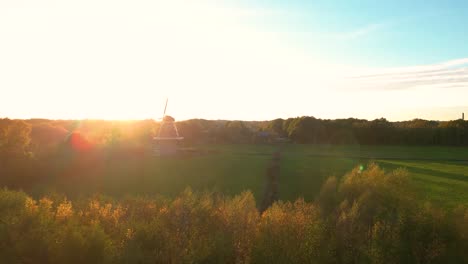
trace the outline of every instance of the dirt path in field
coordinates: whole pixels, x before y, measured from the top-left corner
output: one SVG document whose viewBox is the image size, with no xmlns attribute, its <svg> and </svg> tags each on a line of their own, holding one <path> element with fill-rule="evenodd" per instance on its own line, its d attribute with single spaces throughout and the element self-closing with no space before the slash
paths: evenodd
<svg viewBox="0 0 468 264">
<path fill-rule="evenodd" d="M 273 156 L 268 166 L 266 171 L 265 182 L 264 193 L 263 197 L 262 202 L 259 209 L 261 213 L 269 208 L 273 203 L 279 199 L 278 185 L 280 174 L 280 169 L 281 153 L 282 152 L 278 151 L 274 153 L 273 152 Z"/>
</svg>

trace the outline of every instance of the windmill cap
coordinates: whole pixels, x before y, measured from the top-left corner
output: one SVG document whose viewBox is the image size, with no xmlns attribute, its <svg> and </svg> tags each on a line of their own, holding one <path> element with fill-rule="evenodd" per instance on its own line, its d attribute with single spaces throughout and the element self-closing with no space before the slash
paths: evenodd
<svg viewBox="0 0 468 264">
<path fill-rule="evenodd" d="M 168 115 L 164 116 L 163 120 L 169 122 L 173 122 L 176 120 L 174 118 Z"/>
</svg>

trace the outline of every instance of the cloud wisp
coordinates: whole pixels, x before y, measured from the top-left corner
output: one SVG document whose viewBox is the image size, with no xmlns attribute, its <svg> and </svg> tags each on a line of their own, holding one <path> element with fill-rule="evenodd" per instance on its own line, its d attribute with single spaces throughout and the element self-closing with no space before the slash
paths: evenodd
<svg viewBox="0 0 468 264">
<path fill-rule="evenodd" d="M 374 24 L 369 24 L 360 28 L 347 32 L 339 33 L 335 35 L 336 39 L 341 40 L 351 40 L 366 36 L 376 32 L 386 27 L 388 25 L 385 23 L 372 23 Z"/>
<path fill-rule="evenodd" d="M 354 83 L 355 87 L 382 90 L 402 90 L 419 88 L 424 87 L 443 88 L 464 87 L 468 87 L 468 58 L 463 58 L 461 59 L 447 61 L 442 63 L 409 67 L 396 68 L 377 70 L 370 73 L 348 77 L 348 79 Z"/>
</svg>

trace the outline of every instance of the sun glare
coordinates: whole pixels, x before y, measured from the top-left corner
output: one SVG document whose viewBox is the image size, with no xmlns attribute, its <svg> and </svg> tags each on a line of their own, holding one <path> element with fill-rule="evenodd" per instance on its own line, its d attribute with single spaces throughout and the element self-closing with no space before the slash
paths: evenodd
<svg viewBox="0 0 468 264">
<path fill-rule="evenodd" d="M 326 118 L 357 117 L 372 119 L 384 115 L 390 119 L 400 118 L 397 111 L 414 112 L 413 108 L 443 108 L 449 106 L 462 106 L 466 103 L 460 94 L 467 94 L 462 78 L 450 78 L 454 74 L 462 74 L 468 59 L 458 59 L 430 65 L 395 67 L 370 66 L 365 56 L 359 56 L 354 60 L 348 60 L 337 47 L 346 44 L 350 48 L 367 35 L 388 27 L 385 23 L 372 25 L 350 32 L 336 33 L 330 24 L 328 31 L 311 26 L 306 30 L 295 24 L 301 21 L 300 11 L 292 8 L 275 8 L 215 1 L 138 1 L 132 4 L 121 1 L 65 1 L 37 1 L 7 2 L 0 10 L 0 33 L 6 41 L 0 41 L 1 70 L 0 89 L 8 89 L 8 96 L 0 97 L 0 111 L 5 115 L 18 118 L 41 117 L 74 119 L 135 119 L 158 118 L 166 96 L 171 98 L 171 111 L 181 119 L 195 118 L 260 120 L 305 115 L 313 115 Z M 439 75 L 430 80 L 420 73 L 441 70 Z M 423 95 L 423 100 L 413 100 L 415 94 Z M 443 99 L 439 95 L 440 89 L 446 86 Z M 23 100 L 25 107 L 16 107 Z M 257 111 L 260 104 L 265 111 Z M 278 21 L 284 21 L 284 25 L 278 25 Z"/>
</svg>

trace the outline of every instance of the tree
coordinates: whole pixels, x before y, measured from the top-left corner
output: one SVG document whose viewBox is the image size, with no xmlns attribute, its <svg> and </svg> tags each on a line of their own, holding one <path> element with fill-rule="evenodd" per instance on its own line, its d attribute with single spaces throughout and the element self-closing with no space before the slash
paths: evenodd
<svg viewBox="0 0 468 264">
<path fill-rule="evenodd" d="M 31 139 L 30 135 L 31 133 L 31 125 L 21 120 L 16 120 L 2 119 L 0 122 L 0 155 L 17 156 L 21 156 L 26 154 L 30 145 Z"/>
<path fill-rule="evenodd" d="M 280 118 L 279 119 L 271 120 L 267 126 L 267 130 L 268 130 L 276 134 L 277 135 L 282 137 L 286 135 L 284 128 L 284 120 Z"/>
<path fill-rule="evenodd" d="M 223 135 L 225 139 L 229 142 L 244 143 L 246 143 L 251 139 L 252 133 L 243 121 L 230 121 L 225 124 L 223 131 Z"/>
<path fill-rule="evenodd" d="M 288 129 L 288 134 L 291 139 L 297 142 L 302 143 L 311 143 L 315 144 L 320 143 L 324 143 L 325 133 L 325 127 L 321 124 L 320 120 L 316 119 L 313 117 L 302 117 L 292 121 Z"/>
<path fill-rule="evenodd" d="M 64 142 L 66 138 L 69 133 L 69 131 L 62 127 L 51 124 L 50 122 L 43 123 L 32 125 L 31 138 L 31 147 L 36 156 L 42 154 L 49 153 L 55 149 L 60 143 Z"/>
</svg>

